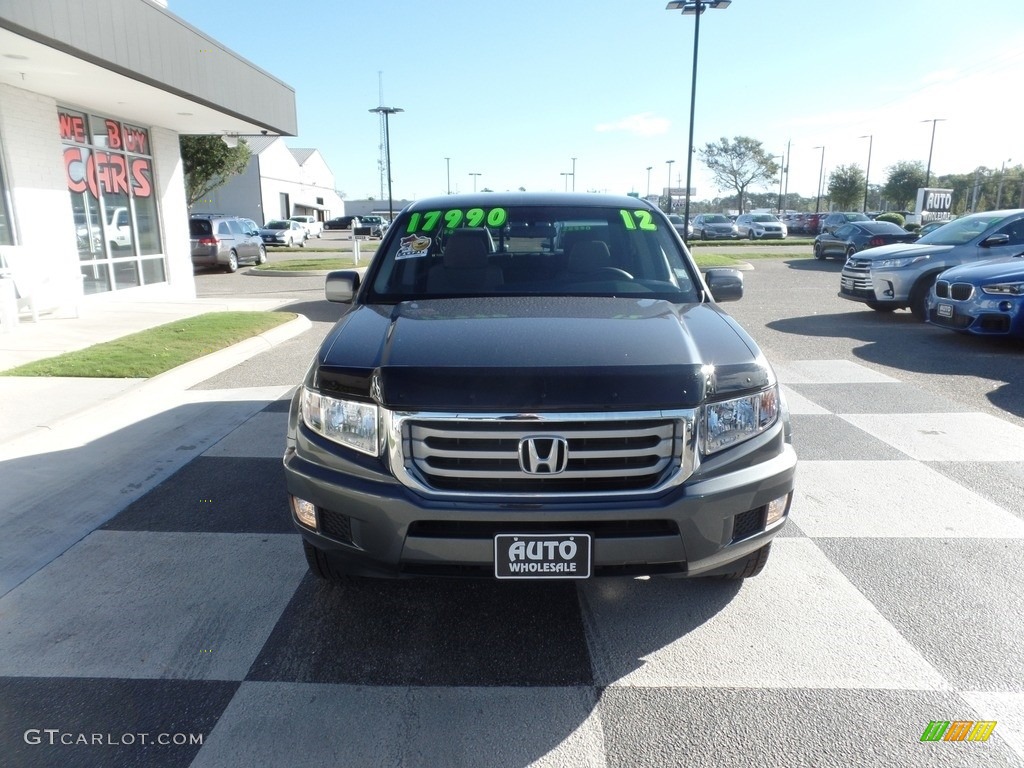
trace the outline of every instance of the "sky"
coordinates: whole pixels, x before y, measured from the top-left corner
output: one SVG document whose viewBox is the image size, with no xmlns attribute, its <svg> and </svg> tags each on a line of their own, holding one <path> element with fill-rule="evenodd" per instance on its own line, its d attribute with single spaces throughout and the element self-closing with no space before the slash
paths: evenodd
<svg viewBox="0 0 1024 768">
<path fill-rule="evenodd" d="M 665 9 L 666 0 L 392 0 L 388 2 L 306 0 L 294 6 L 270 0 L 168 0 L 168 10 L 296 90 L 298 136 L 285 139 L 290 148 L 318 148 L 335 177 L 335 185 L 348 199 L 381 198 L 379 116 L 368 111 L 380 105 L 404 109 L 389 119 L 393 197 L 406 200 L 477 189 L 547 191 L 660 192 L 664 186 L 685 187 L 695 18 Z M 932 176 L 1024 163 L 1020 96 L 1024 82 L 1024 8 L 1019 0 L 856 0 L 734 0 L 727 9 L 708 9 L 700 20 L 693 147 L 737 136 L 753 137 L 775 156 L 789 152 L 788 192 L 814 197 L 823 164 L 825 180 L 837 165 L 856 164 L 865 169 L 870 148 L 870 182 L 884 182 L 886 169 L 899 161 L 931 162 Z M 698 200 L 725 196 L 695 153 L 691 180 Z M 751 191 L 779 191 L 777 181 Z"/>
</svg>

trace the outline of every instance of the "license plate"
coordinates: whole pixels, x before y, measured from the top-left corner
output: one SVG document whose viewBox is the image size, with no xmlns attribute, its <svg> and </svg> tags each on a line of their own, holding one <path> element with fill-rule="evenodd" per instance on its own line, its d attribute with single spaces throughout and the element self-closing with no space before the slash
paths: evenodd
<svg viewBox="0 0 1024 768">
<path fill-rule="evenodd" d="M 953 306 L 949 304 L 939 304 L 937 307 L 937 317 L 952 318 L 953 316 Z"/>
<path fill-rule="evenodd" d="M 554 534 L 496 534 L 494 540 L 494 553 L 495 575 L 496 579 L 588 579 L 591 575 L 592 546 L 591 535 L 584 533 Z"/>
</svg>

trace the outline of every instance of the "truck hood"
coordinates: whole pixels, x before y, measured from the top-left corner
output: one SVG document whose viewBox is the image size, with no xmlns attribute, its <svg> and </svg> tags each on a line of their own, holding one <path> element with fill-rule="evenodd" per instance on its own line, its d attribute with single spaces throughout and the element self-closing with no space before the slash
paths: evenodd
<svg viewBox="0 0 1024 768">
<path fill-rule="evenodd" d="M 929 245 L 914 243 L 896 243 L 889 245 L 874 247 L 860 252 L 854 257 L 858 260 L 876 260 L 880 259 L 944 254 L 956 247 L 951 245 Z"/>
<path fill-rule="evenodd" d="M 480 299 L 437 299 L 378 306 L 357 304 L 338 322 L 326 339 L 307 383 L 325 392 L 368 397 L 395 410 L 493 411 L 514 412 L 584 410 L 651 410 L 694 407 L 709 397 L 759 389 L 775 381 L 775 376 L 752 340 L 727 314 L 710 304 L 675 305 L 665 301 L 618 298 L 500 297 Z"/>
<path fill-rule="evenodd" d="M 941 279 L 952 282 L 959 281 L 970 282 L 978 285 L 991 283 L 1024 281 L 1024 258 L 1020 257 L 1009 257 L 1011 258 L 967 264 L 951 268 L 940 275 Z"/>
</svg>

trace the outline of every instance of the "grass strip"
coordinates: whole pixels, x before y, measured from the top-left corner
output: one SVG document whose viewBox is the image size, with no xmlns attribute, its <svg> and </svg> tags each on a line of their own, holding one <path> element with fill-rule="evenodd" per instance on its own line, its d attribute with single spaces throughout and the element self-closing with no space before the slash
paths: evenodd
<svg viewBox="0 0 1024 768">
<path fill-rule="evenodd" d="M 188 362 L 260 334 L 296 317 L 292 312 L 212 312 L 173 322 L 83 349 L 26 364 L 0 373 L 7 376 L 85 377 L 97 378 L 149 378 Z"/>
<path fill-rule="evenodd" d="M 252 269 L 256 271 L 300 271 L 333 270 L 351 268 L 356 266 L 352 257 L 326 257 L 322 258 L 299 259 L 273 262 L 267 262 Z M 366 266 L 369 262 L 369 258 L 362 258 L 359 266 Z"/>
</svg>

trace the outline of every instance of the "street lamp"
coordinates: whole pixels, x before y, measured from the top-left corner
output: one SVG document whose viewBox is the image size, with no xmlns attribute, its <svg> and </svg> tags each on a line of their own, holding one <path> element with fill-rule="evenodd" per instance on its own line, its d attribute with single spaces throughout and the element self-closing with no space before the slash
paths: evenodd
<svg viewBox="0 0 1024 768">
<path fill-rule="evenodd" d="M 571 171 L 572 179 L 572 191 L 575 191 L 575 184 L 576 166 L 576 162 L 577 158 L 572 156 L 572 173 Z"/>
<path fill-rule="evenodd" d="M 870 166 L 873 142 L 873 135 L 864 135 L 857 138 L 869 138 L 869 146 L 865 176 L 865 186 L 864 193 L 863 212 L 866 213 L 868 205 L 869 182 Z"/>
<path fill-rule="evenodd" d="M 673 0 L 666 5 L 666 10 L 681 10 L 684 15 L 695 15 L 690 112 L 685 199 L 684 220 L 689 223 L 690 201 L 690 192 L 692 167 L 695 103 L 700 17 L 707 8 L 725 9 L 731 4 L 731 0 Z"/>
<path fill-rule="evenodd" d="M 475 194 L 477 191 L 477 177 L 483 174 L 476 172 L 471 172 L 467 175 L 473 176 L 473 190 Z"/>
<path fill-rule="evenodd" d="M 404 111 L 402 108 L 388 107 L 380 106 L 367 111 L 384 116 L 385 152 L 388 192 L 389 214 L 389 222 L 394 220 L 392 189 L 392 182 L 390 156 L 389 121 L 389 116 Z"/>
<path fill-rule="evenodd" d="M 934 142 L 936 122 L 945 121 L 945 119 L 937 118 L 935 119 L 931 119 L 920 121 L 923 123 L 932 122 L 932 127 L 931 138 L 926 175 L 926 180 L 925 187 L 928 187 L 930 182 L 930 172 Z"/>
<path fill-rule="evenodd" d="M 648 200 L 650 197 L 650 180 L 651 176 L 652 166 L 646 166 L 647 176 L 647 196 Z"/>
<path fill-rule="evenodd" d="M 778 156 L 772 156 L 772 159 L 778 158 L 783 162 L 780 166 L 780 173 L 779 190 L 777 206 L 777 210 L 780 218 L 783 212 L 782 209 L 782 194 L 784 170 L 785 159 L 785 155 L 782 154 Z"/>
<path fill-rule="evenodd" d="M 672 160 L 666 161 L 668 168 L 668 186 L 666 189 L 666 213 L 671 213 L 672 211 L 671 174 L 672 164 L 676 161 Z"/>
<path fill-rule="evenodd" d="M 815 149 L 821 149 L 821 159 L 819 173 L 819 178 L 816 202 L 815 214 L 820 212 L 820 201 L 822 189 L 823 177 L 823 165 L 825 146 L 816 146 Z"/>
<path fill-rule="evenodd" d="M 572 174 L 571 172 L 562 172 L 561 174 L 565 179 L 565 191 L 568 192 L 568 187 L 569 177 L 573 175 Z"/>
<path fill-rule="evenodd" d="M 447 189 L 447 194 L 450 195 L 451 193 L 450 170 L 450 157 L 445 157 L 446 163 Z"/>
</svg>

